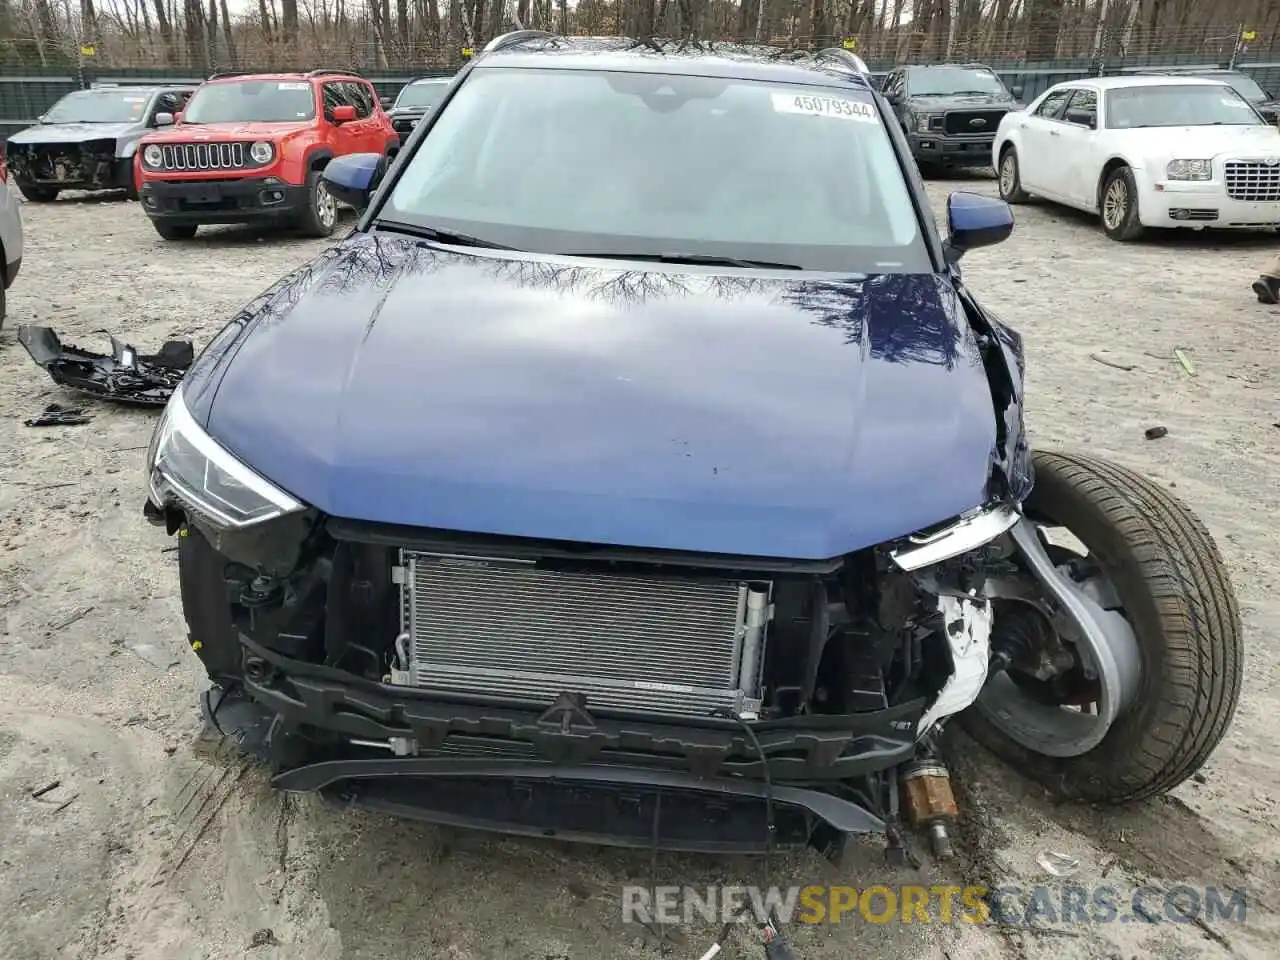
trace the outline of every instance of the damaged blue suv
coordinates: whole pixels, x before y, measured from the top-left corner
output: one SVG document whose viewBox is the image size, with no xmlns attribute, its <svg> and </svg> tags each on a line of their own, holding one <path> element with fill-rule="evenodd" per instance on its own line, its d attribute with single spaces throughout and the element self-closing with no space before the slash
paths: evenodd
<svg viewBox="0 0 1280 960">
<path fill-rule="evenodd" d="M 943 854 L 951 802 L 939 730 L 955 719 L 993 750 L 1064 797 L 1120 803 L 1167 791 L 1199 769 L 1225 732 L 1241 689 L 1241 619 L 1218 552 L 1203 526 L 1159 484 L 1094 456 L 1030 450 L 1024 426 L 1022 340 L 979 304 L 960 278 L 964 253 L 1008 238 L 1014 222 L 1003 201 L 953 193 L 940 234 L 901 129 L 857 58 L 842 50 L 809 53 L 519 32 L 496 39 L 466 67 L 387 169 L 382 155 L 337 157 L 323 173 L 331 192 L 363 210 L 349 237 L 254 300 L 206 347 L 167 406 L 148 455 L 148 517 L 176 534 L 189 644 L 211 678 L 205 715 L 273 768 L 275 784 L 441 823 L 654 848 L 727 852 L 812 844 L 834 852 L 851 833 L 884 832 L 896 846 L 899 818 L 927 825 Z"/>
</svg>

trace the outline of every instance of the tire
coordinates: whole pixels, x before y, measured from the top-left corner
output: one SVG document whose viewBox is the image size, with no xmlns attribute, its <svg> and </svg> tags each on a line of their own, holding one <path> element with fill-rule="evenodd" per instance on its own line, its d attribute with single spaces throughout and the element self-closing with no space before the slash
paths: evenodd
<svg viewBox="0 0 1280 960">
<path fill-rule="evenodd" d="M 1058 758 L 1040 754 L 1010 740 L 976 709 L 965 711 L 960 722 L 979 741 L 999 757 L 1038 780 L 1063 799 L 1122 804 L 1167 792 L 1197 771 L 1221 741 L 1233 717 L 1241 690 L 1243 658 L 1242 627 L 1236 600 L 1220 555 L 1209 533 L 1189 509 L 1159 485 L 1134 472 L 1104 460 L 1075 454 L 1038 452 L 1033 455 L 1037 482 L 1025 506 L 1028 516 L 1043 516 L 1071 530 L 1087 547 L 1113 585 L 1137 640 L 1143 671 L 1137 694 L 1128 712 L 1118 717 L 1099 745 L 1081 756 Z"/>
<path fill-rule="evenodd" d="M 1119 167 L 1109 173 L 1104 179 L 1099 197 L 1099 207 L 1104 231 L 1110 239 L 1120 242 L 1129 242 L 1139 239 L 1145 231 L 1139 220 L 1136 183 L 1130 167 Z M 1113 216 L 1108 213 L 1108 204 L 1117 203 L 1117 213 Z"/>
<path fill-rule="evenodd" d="M 158 235 L 165 240 L 172 241 L 190 240 L 194 237 L 198 229 L 197 225 L 187 224 L 169 223 L 153 219 L 152 224 Z"/>
<path fill-rule="evenodd" d="M 59 192 L 58 188 L 17 181 L 17 186 L 25 199 L 34 203 L 47 203 L 55 201 Z"/>
<path fill-rule="evenodd" d="M 140 194 L 136 182 L 131 178 L 125 189 L 126 198 L 131 201 L 138 201 L 140 198 Z"/>
<path fill-rule="evenodd" d="M 1000 197 L 1010 204 L 1020 204 L 1025 203 L 1030 199 L 1030 195 L 1023 190 L 1021 185 L 1019 164 L 1016 149 L 1009 145 L 1001 154 L 999 168 L 996 170 Z"/>
<path fill-rule="evenodd" d="M 336 199 L 330 194 L 322 178 L 321 170 L 313 170 L 308 175 L 308 206 L 298 217 L 298 228 L 307 237 L 324 238 L 332 235 L 335 229 L 338 215 Z"/>
</svg>

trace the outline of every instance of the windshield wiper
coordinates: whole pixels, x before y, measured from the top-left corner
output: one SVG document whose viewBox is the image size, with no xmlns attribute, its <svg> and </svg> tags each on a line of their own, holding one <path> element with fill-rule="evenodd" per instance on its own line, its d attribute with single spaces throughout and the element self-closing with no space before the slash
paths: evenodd
<svg viewBox="0 0 1280 960">
<path fill-rule="evenodd" d="M 564 256 L 588 258 L 611 259 L 680 264 L 718 266 L 729 266 L 741 268 L 799 270 L 804 268 L 795 264 L 761 260 L 735 258 L 711 255 L 672 253 L 644 254 L 620 253 L 569 253 Z"/>
<path fill-rule="evenodd" d="M 509 246 L 471 236 L 466 234 L 423 225 L 412 224 L 378 218 L 374 223 L 375 228 L 406 234 L 453 245 L 505 250 L 515 249 Z"/>
</svg>

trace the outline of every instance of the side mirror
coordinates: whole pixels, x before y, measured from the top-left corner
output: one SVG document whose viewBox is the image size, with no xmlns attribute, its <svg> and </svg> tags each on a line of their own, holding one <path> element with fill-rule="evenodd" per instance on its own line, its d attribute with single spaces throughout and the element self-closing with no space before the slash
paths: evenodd
<svg viewBox="0 0 1280 960">
<path fill-rule="evenodd" d="M 1067 122 L 1081 125 L 1091 129 L 1096 129 L 1096 113 L 1091 111 L 1068 109 L 1064 118 Z"/>
<path fill-rule="evenodd" d="M 394 98 L 385 96 L 381 96 L 379 101 L 384 110 L 391 109 L 394 105 Z"/>
<path fill-rule="evenodd" d="M 1016 85 L 1011 87 L 1009 91 L 1015 100 L 1019 100 L 1022 98 L 1024 91 L 1024 87 L 1021 85 Z"/>
<path fill-rule="evenodd" d="M 947 198 L 948 246 L 956 259 L 969 250 L 1001 243 L 1011 235 L 1014 225 L 1014 218 L 1010 206 L 1003 200 L 982 195 L 964 192 L 953 192 Z"/>
<path fill-rule="evenodd" d="M 342 124 L 356 120 L 356 111 L 354 106 L 343 104 L 335 107 L 332 112 L 332 121 L 336 124 Z"/>
<path fill-rule="evenodd" d="M 154 118 L 154 126 L 159 127 L 163 127 L 173 125 L 175 121 L 174 115 L 169 112 L 158 112 Z"/>
<path fill-rule="evenodd" d="M 377 185 L 384 158 L 380 153 L 367 152 L 343 155 L 333 159 L 324 168 L 322 177 L 331 194 L 340 201 L 348 204 L 360 212 L 366 208 Z"/>
</svg>

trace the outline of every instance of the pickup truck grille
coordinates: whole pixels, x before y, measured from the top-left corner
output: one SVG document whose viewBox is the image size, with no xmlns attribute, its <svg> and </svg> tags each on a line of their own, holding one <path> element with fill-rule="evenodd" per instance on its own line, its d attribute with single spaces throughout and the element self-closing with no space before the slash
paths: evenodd
<svg viewBox="0 0 1280 960">
<path fill-rule="evenodd" d="M 944 131 L 948 134 L 994 135 L 1007 110 L 977 110 L 975 111 L 951 111 L 946 114 Z"/>
<path fill-rule="evenodd" d="M 247 152 L 246 145 L 240 142 L 221 142 L 219 143 L 165 144 L 161 146 L 163 158 L 162 169 L 166 171 L 201 171 L 239 169 L 247 166 L 246 159 Z"/>
<path fill-rule="evenodd" d="M 407 134 L 412 132 L 419 118 L 409 118 L 401 117 L 393 120 L 392 124 L 395 131 L 400 134 Z"/>
<path fill-rule="evenodd" d="M 1228 161 L 1225 165 L 1225 182 L 1227 194 L 1231 199 L 1256 202 L 1280 201 L 1280 163 L 1267 164 L 1260 161 Z"/>
<path fill-rule="evenodd" d="M 717 578 L 676 578 L 612 572 L 550 570 L 526 561 L 450 556 L 404 551 L 398 577 L 402 583 L 402 663 L 391 681 L 426 689 L 536 702 L 549 706 L 563 693 L 584 695 L 586 706 L 704 717 L 719 708 L 749 713 L 757 710 L 770 585 Z M 749 689 L 741 687 L 747 674 Z"/>
</svg>

